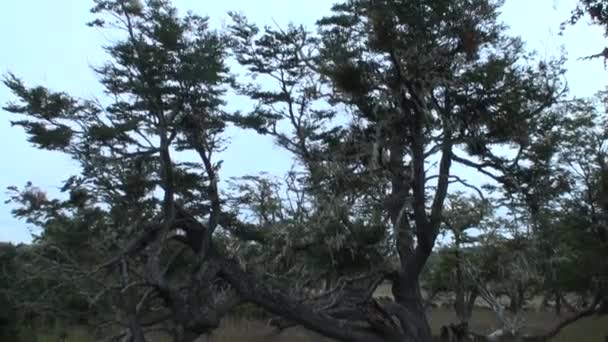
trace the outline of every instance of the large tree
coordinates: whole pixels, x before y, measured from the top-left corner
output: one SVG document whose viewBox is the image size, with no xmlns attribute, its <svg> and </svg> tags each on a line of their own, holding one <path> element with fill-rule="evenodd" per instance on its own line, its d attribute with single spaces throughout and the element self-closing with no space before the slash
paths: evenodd
<svg viewBox="0 0 608 342">
<path fill-rule="evenodd" d="M 536 61 L 524 51 L 522 41 L 505 35 L 503 26 L 497 22 L 498 3 L 487 1 L 351 1 L 333 6 L 334 14 L 319 21 L 319 35 L 312 39 L 296 29 L 267 31 L 258 41 L 254 39 L 258 29 L 237 16 L 235 32 L 239 61 L 257 75 L 266 75 L 279 81 L 275 90 L 263 91 L 248 87 L 246 93 L 261 104 L 242 120 L 262 133 L 276 135 L 280 144 L 297 155 L 309 171 L 311 183 L 321 171 L 324 183 L 339 179 L 342 183 L 327 183 L 334 195 L 357 191 L 359 198 L 369 198 L 368 206 L 381 209 L 385 227 L 391 236 L 398 265 L 385 275 L 392 285 L 395 300 L 389 312 L 399 318 L 399 326 L 389 320 L 382 326 L 370 321 L 373 334 L 382 340 L 426 341 L 431 338 L 419 288 L 419 277 L 432 250 L 442 221 L 442 211 L 450 183 L 461 181 L 451 170 L 452 162 L 459 163 L 483 173 L 508 186 L 512 166 L 529 161 L 525 153 L 534 145 L 530 140 L 543 120 L 546 110 L 552 106 L 562 93 L 559 77 L 562 73 L 560 61 Z M 339 339 L 368 340 L 372 337 L 352 329 L 346 336 L 338 334 Z M 315 110 L 309 105 L 320 98 L 332 106 L 330 110 Z M 287 134 L 277 129 L 284 118 L 294 126 L 293 134 Z M 500 149 L 512 149 L 514 156 L 510 158 L 499 153 Z M 359 201 L 342 201 L 343 208 L 353 208 Z M 431 162 L 439 162 L 435 172 L 428 170 Z M 289 313 L 294 319 L 302 321 L 303 316 Z M 329 118 L 333 124 L 322 124 Z"/>
<path fill-rule="evenodd" d="M 220 136 L 224 128 L 221 97 L 228 83 L 224 62 L 226 51 L 223 37 L 208 28 L 207 19 L 191 14 L 180 18 L 168 1 L 111 1 L 97 0 L 92 10 L 98 16 L 90 25 L 117 31 L 119 39 L 105 48 L 111 60 L 95 69 L 106 92 L 101 100 L 82 100 L 41 87 L 30 87 L 13 75 L 7 75 L 3 82 L 17 96 L 17 101 L 7 105 L 4 110 L 25 116 L 12 124 L 23 127 L 35 147 L 67 153 L 80 164 L 80 173 L 68 179 L 63 188 L 70 195 L 68 200 L 47 200 L 44 194 L 26 189 L 16 192 L 15 199 L 25 206 L 15 213 L 43 228 L 42 241 L 56 245 L 63 272 L 98 281 L 94 298 L 107 298 L 120 313 L 119 318 L 134 341 L 145 341 L 145 329 L 157 327 L 159 322 L 167 321 L 175 341 L 191 341 L 219 324 L 219 317 L 236 303 L 233 297 L 225 301 L 218 294 L 215 279 L 216 269 L 205 262 L 212 252 L 211 237 L 219 221 L 221 203 L 218 196 L 218 164 L 212 159 L 222 144 Z M 199 162 L 179 162 L 172 156 L 187 149 L 199 157 Z M 91 246 L 84 251 L 77 251 L 72 245 Z M 65 240 L 77 232 L 81 234 L 79 239 Z M 176 242 L 187 240 L 186 249 Z M 93 258 L 82 258 L 88 252 Z"/>
<path fill-rule="evenodd" d="M 509 37 L 497 19 L 500 2 L 487 0 L 352 0 L 333 6 L 333 14 L 319 21 L 317 35 L 296 27 L 260 30 L 241 16 L 234 14 L 229 38 L 208 29 L 206 19 L 191 14 L 180 18 L 167 1 L 97 0 L 93 11 L 101 16 L 91 25 L 119 28 L 121 39 L 106 48 L 111 60 L 97 69 L 108 96 L 99 101 L 81 100 L 41 87 L 30 88 L 13 75 L 4 80 L 19 100 L 4 109 L 26 117 L 13 123 L 24 128 L 36 147 L 65 152 L 81 163 L 81 172 L 65 182 L 70 201 L 31 198 L 29 191 L 17 192 L 16 199 L 27 206 L 17 214 L 31 218 L 48 232 L 74 226 L 103 248 L 100 265 L 85 265 L 92 270 L 114 270 L 112 291 L 133 340 L 144 341 L 147 327 L 166 320 L 175 341 L 191 341 L 217 326 L 221 317 L 240 300 L 253 303 L 294 323 L 341 341 L 431 341 L 431 334 L 420 290 L 420 277 L 445 219 L 444 206 L 451 183 L 466 183 L 452 171 L 454 162 L 492 178 L 510 194 L 527 184 L 518 183 L 521 170 L 533 164 L 554 104 L 562 94 L 562 60 L 541 62 L 525 51 L 520 39 Z M 275 195 L 272 184 L 260 178 L 245 177 L 235 196 L 223 196 L 218 188 L 220 164 L 215 157 L 224 145 L 221 134 L 229 121 L 275 137 L 279 145 L 293 154 L 297 163 L 286 188 L 296 205 Z M 224 91 L 229 84 L 258 103 L 252 112 L 228 116 L 222 109 Z M 285 277 L 314 263 L 312 277 L 321 273 L 328 284 L 323 293 L 310 295 L 300 279 Z M 229 49 L 255 79 L 231 81 L 224 60 Z M 394 301 L 382 303 L 369 298 L 381 281 L 391 282 Z M 176 157 L 185 151 L 197 157 L 198 162 L 185 162 Z M 280 260 L 269 267 L 252 264 L 260 260 Z"/>
</svg>

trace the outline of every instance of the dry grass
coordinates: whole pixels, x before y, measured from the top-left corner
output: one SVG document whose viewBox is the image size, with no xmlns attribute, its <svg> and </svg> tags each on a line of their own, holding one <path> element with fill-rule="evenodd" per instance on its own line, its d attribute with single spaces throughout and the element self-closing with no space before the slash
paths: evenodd
<svg viewBox="0 0 608 342">
<path fill-rule="evenodd" d="M 608 317 L 592 317 L 581 320 L 569 326 L 560 333 L 552 342 L 604 342 L 605 336 L 608 336 Z M 524 330 L 529 333 L 543 333 L 557 324 L 564 317 L 559 317 L 550 312 L 527 312 L 523 314 L 527 328 Z M 471 327 L 473 331 L 484 333 L 488 333 L 496 329 L 498 326 L 495 316 L 491 311 L 484 309 L 479 309 L 474 312 L 471 322 Z M 430 318 L 432 327 L 435 333 L 438 333 L 439 328 L 443 325 L 457 321 L 456 316 L 452 310 L 441 308 L 431 312 Z"/>
<path fill-rule="evenodd" d="M 293 328 L 279 334 L 274 331 L 262 321 L 255 321 L 239 319 L 226 319 L 210 340 L 201 337 L 200 342 L 210 341 L 215 342 L 330 342 L 331 340 L 302 328 Z M 566 328 L 553 342 L 603 342 L 608 333 L 608 317 L 598 318 L 592 317 L 580 321 Z M 66 339 L 62 341 L 56 333 L 45 333 L 32 334 L 23 341 L 31 342 L 92 342 L 96 340 L 82 328 L 75 328 L 70 330 Z M 553 326 L 560 319 L 553 314 L 546 312 L 529 312 L 524 315 L 531 332 L 542 332 Z M 480 309 L 475 312 L 471 323 L 473 330 L 480 332 L 489 332 L 498 325 L 492 312 Z M 432 327 L 436 334 L 442 325 L 455 322 L 456 318 L 452 310 L 441 308 L 432 310 L 430 317 Z M 170 341 L 166 337 L 158 336 L 150 336 L 150 342 L 161 342 Z"/>
</svg>

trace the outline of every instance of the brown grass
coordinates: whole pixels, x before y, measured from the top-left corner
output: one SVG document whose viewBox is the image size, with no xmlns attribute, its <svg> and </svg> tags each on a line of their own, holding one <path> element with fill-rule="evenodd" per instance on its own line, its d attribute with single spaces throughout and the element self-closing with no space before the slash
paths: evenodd
<svg viewBox="0 0 608 342">
<path fill-rule="evenodd" d="M 240 319 L 225 319 L 220 327 L 213 335 L 212 339 L 208 340 L 204 337 L 198 340 L 202 342 L 326 342 L 332 341 L 300 327 L 290 329 L 281 333 L 277 333 L 263 321 L 256 321 Z M 608 333 L 608 317 L 592 317 L 580 321 L 570 326 L 554 339 L 554 342 L 603 342 Z M 70 330 L 65 341 L 60 340 L 58 333 L 44 333 L 30 334 L 30 337 L 23 340 L 29 342 L 92 342 L 96 340 L 82 328 L 75 328 Z M 560 318 L 551 313 L 545 312 L 527 312 L 525 318 L 530 331 L 539 333 L 545 331 L 554 325 Z M 497 327 L 497 323 L 492 312 L 481 309 L 474 313 L 471 325 L 474 331 L 481 332 L 489 332 Z M 433 309 L 430 315 L 431 325 L 436 334 L 442 325 L 455 322 L 456 318 L 452 310 L 443 308 Z M 161 342 L 170 341 L 165 336 L 150 336 L 150 342 Z"/>
<path fill-rule="evenodd" d="M 565 328 L 552 342 L 605 342 L 604 338 L 608 335 L 608 317 L 590 317 L 579 321 Z M 567 313 L 560 317 L 551 312 L 525 312 L 522 317 L 525 321 L 526 329 L 523 331 L 533 334 L 539 334 L 545 332 L 553 327 L 562 319 L 566 317 Z M 484 333 L 488 333 L 498 328 L 498 323 L 493 312 L 485 309 L 477 309 L 474 313 L 471 322 L 471 329 L 476 332 Z M 437 333 L 441 326 L 447 324 L 452 323 L 457 321 L 456 316 L 452 310 L 441 308 L 432 311 L 430 317 L 432 329 Z"/>
</svg>

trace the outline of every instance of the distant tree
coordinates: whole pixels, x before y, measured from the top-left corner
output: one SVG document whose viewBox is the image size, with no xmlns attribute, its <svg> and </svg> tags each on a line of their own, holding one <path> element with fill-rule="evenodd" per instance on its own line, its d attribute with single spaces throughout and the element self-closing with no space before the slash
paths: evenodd
<svg viewBox="0 0 608 342">
<path fill-rule="evenodd" d="M 441 257 L 437 266 L 432 270 L 430 282 L 431 291 L 436 290 L 447 290 L 455 293 L 454 308 L 457 316 L 461 322 L 468 322 L 471 317 L 476 300 L 479 295 L 479 290 L 463 269 L 471 263 L 480 269 L 484 266 L 475 259 L 476 249 L 481 247 L 476 244 L 477 240 L 469 231 L 476 228 L 481 235 L 485 219 L 491 212 L 490 204 L 485 201 L 474 197 L 468 197 L 461 193 L 456 193 L 448 196 L 444 213 L 444 221 L 442 225 L 442 232 L 449 236 L 451 243 L 438 252 Z M 465 259 L 469 261 L 465 266 Z"/>
<path fill-rule="evenodd" d="M 19 315 L 18 304 L 13 297 L 14 293 L 15 285 L 17 281 L 17 248 L 11 244 L 0 243 L 0 272 L 0 338 L 4 340 L 19 341 L 19 328 L 21 323 Z"/>
<path fill-rule="evenodd" d="M 481 245 L 492 246 L 497 253 L 494 263 L 499 273 L 491 277 L 502 285 L 483 295 L 495 302 L 491 297 L 503 291 L 511 299 L 509 310 L 516 319 L 505 320 L 514 332 L 518 330 L 517 314 L 529 296 L 543 293 L 554 297 L 559 312 L 566 292 L 579 292 L 585 300 L 579 308 L 572 308 L 574 312 L 543 334 L 528 339 L 548 340 L 556 335 L 566 326 L 582 318 L 605 312 L 606 302 L 606 270 L 603 264 L 592 264 L 593 260 L 606 253 L 600 199 L 604 197 L 601 174 L 604 152 L 605 132 L 602 101 L 574 100 L 563 102 L 545 117 L 543 133 L 531 137 L 531 147 L 528 153 L 522 153 L 521 158 L 529 159 L 529 163 L 513 165 L 509 186 L 500 188 L 503 192 L 504 206 L 509 209 L 509 216 L 496 221 L 506 234 L 493 235 Z M 495 310 L 504 318 L 503 309 L 497 302 Z M 485 278 L 478 277 L 480 285 L 486 283 Z M 484 260 L 492 260 L 487 255 Z"/>
<path fill-rule="evenodd" d="M 608 138 L 606 128 L 606 91 L 597 94 L 594 99 L 583 101 L 574 101 L 570 107 L 571 115 L 577 118 L 568 129 L 568 136 L 563 148 L 560 152 L 560 163 L 568 165 L 571 186 L 560 201 L 561 216 L 555 229 L 561 229 L 561 233 L 571 238 L 562 240 L 561 244 L 571 252 L 563 254 L 569 258 L 565 264 L 575 268 L 569 273 L 573 278 L 563 278 L 572 281 L 576 279 L 581 280 L 579 289 L 586 288 L 603 291 L 602 300 L 603 311 L 608 308 L 608 268 L 592 261 L 608 252 L 608 174 L 606 164 Z M 581 271 L 581 265 L 585 265 L 586 281 Z M 582 244 L 587 245 L 583 249 Z"/>
</svg>

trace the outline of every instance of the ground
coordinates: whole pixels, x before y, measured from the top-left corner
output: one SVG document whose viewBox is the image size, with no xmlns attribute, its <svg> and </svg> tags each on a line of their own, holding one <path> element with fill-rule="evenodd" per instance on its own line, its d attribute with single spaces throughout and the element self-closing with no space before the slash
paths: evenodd
<svg viewBox="0 0 608 342">
<path fill-rule="evenodd" d="M 302 328 L 293 328 L 279 334 L 275 333 L 271 327 L 267 326 L 266 322 L 237 319 L 226 319 L 210 341 L 215 342 L 328 342 L 332 340 L 323 338 Z M 608 335 L 608 317 L 592 317 L 580 321 L 567 328 L 555 338 L 553 342 L 605 342 L 604 338 Z M 96 340 L 82 328 L 75 328 L 70 330 L 65 340 L 61 340 L 56 333 L 40 333 L 30 342 L 92 342 Z M 532 330 L 540 332 L 545 330 L 554 325 L 560 318 L 550 312 L 528 312 L 523 315 Z M 471 324 L 473 331 L 486 332 L 493 330 L 496 326 L 494 314 L 487 310 L 479 309 L 474 312 Z M 457 321 L 453 311 L 447 308 L 436 308 L 431 311 L 430 318 L 433 330 L 438 333 L 440 326 Z M 158 335 L 157 337 L 150 339 L 150 342 L 164 342 L 169 340 Z M 206 338 L 201 338 L 199 342 L 207 342 Z"/>
</svg>

